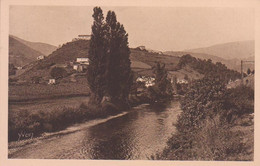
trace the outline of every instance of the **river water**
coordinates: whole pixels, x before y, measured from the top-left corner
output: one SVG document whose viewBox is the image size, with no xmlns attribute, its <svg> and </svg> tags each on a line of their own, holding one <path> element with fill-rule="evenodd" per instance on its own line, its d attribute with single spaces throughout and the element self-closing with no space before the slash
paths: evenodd
<svg viewBox="0 0 260 166">
<path fill-rule="evenodd" d="M 174 122 L 176 123 L 178 115 L 181 111 L 178 101 L 174 101 L 167 104 L 161 105 L 152 105 L 144 104 L 133 108 L 129 112 L 125 112 L 115 117 L 104 119 L 103 120 L 99 119 L 87 122 L 83 124 L 76 125 L 72 127 L 76 131 L 65 134 L 59 134 L 55 136 L 41 140 L 23 147 L 8 157 L 13 158 L 25 158 L 70 159 L 148 159 L 158 152 L 162 152 L 162 151 L 166 145 L 167 140 L 175 130 Z"/>
</svg>

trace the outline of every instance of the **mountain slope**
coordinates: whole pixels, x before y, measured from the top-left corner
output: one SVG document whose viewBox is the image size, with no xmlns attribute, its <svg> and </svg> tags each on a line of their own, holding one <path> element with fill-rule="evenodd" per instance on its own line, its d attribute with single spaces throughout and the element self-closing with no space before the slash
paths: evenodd
<svg viewBox="0 0 260 166">
<path fill-rule="evenodd" d="M 27 41 L 12 35 L 9 36 L 11 37 L 22 43 L 27 46 L 47 56 L 53 52 L 53 51 L 57 49 L 57 47 L 49 44 L 37 42 L 33 42 Z"/>
<path fill-rule="evenodd" d="M 35 61 L 38 56 L 45 55 L 31 48 L 17 40 L 11 36 L 9 36 L 9 63 L 11 63 L 15 65 L 16 66 L 23 66 L 33 61 Z"/>
<path fill-rule="evenodd" d="M 212 55 L 217 56 L 221 58 L 226 59 L 228 60 L 237 58 L 238 59 L 242 59 L 254 56 L 254 41 L 252 40 L 248 40 L 250 41 L 243 41 L 233 42 L 215 45 L 209 47 L 201 48 L 186 50 L 184 51 L 196 53 L 200 53 Z"/>
</svg>

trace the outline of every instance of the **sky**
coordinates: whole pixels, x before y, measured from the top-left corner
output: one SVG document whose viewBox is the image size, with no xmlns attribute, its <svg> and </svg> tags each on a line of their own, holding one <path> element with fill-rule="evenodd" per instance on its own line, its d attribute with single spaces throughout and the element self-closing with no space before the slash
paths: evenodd
<svg viewBox="0 0 260 166">
<path fill-rule="evenodd" d="M 132 48 L 142 45 L 148 48 L 160 51 L 181 51 L 187 49 L 205 47 L 218 44 L 236 41 L 254 40 L 254 12 L 252 8 L 225 8 L 173 7 L 101 7 L 105 16 L 108 10 L 112 10 L 116 13 L 118 21 L 123 24 L 129 36 L 129 46 Z M 93 15 L 93 6 L 11 6 L 9 16 L 9 33 L 16 36 L 29 41 L 48 43 L 56 46 L 70 41 L 80 34 L 91 34 L 91 26 L 93 22 L 92 13 Z"/>
</svg>

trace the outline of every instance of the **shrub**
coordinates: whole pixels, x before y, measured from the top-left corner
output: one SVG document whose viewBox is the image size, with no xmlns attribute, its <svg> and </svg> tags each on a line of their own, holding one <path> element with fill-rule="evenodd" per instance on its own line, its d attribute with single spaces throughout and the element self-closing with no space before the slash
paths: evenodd
<svg viewBox="0 0 260 166">
<path fill-rule="evenodd" d="M 50 74 L 53 78 L 57 79 L 65 77 L 68 75 L 67 71 L 63 68 L 59 67 L 55 67 L 51 69 Z"/>
</svg>

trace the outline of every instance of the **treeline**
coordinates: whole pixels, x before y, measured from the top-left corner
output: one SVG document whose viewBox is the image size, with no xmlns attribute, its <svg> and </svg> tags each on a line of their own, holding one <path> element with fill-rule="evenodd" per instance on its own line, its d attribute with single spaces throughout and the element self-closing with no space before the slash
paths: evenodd
<svg viewBox="0 0 260 166">
<path fill-rule="evenodd" d="M 180 69 L 185 66 L 188 65 L 201 74 L 205 75 L 205 77 L 213 77 L 218 78 L 226 83 L 231 80 L 233 81 L 241 77 L 241 75 L 239 72 L 229 69 L 223 64 L 221 62 L 217 62 L 216 64 L 213 63 L 211 59 L 205 60 L 198 59 L 188 54 L 187 55 L 183 55 L 180 59 L 178 65 L 177 64 L 177 69 Z"/>
</svg>

